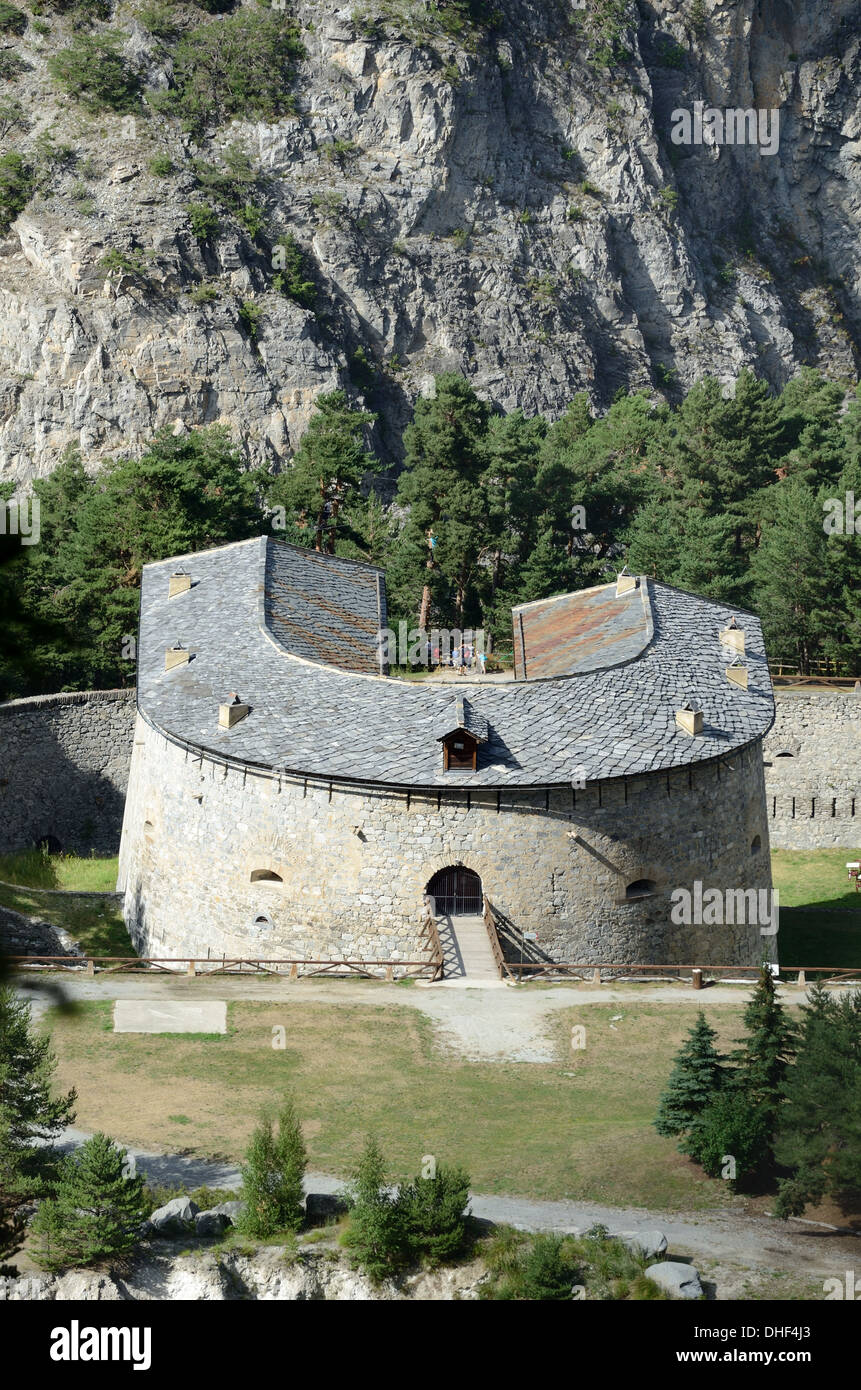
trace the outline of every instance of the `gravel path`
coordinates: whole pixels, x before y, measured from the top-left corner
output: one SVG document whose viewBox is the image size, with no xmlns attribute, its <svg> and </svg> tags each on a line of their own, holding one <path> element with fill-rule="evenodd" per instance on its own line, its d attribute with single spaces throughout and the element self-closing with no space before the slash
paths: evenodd
<svg viewBox="0 0 861 1390">
<path fill-rule="evenodd" d="M 548 1063 L 557 1059 L 553 1043 L 547 1035 L 547 1024 L 555 1011 L 593 1004 L 618 1004 L 648 1002 L 672 1002 L 691 1015 L 704 1004 L 739 1004 L 747 998 L 751 985 L 718 985 L 699 992 L 684 983 L 616 985 L 564 984 L 545 987 L 516 987 L 497 982 L 481 987 L 458 981 L 432 985 L 417 983 L 411 987 L 372 981 L 303 979 L 295 982 L 269 977 L 258 978 L 221 976 L 208 979 L 166 975 L 125 977 L 113 975 L 92 979 L 64 975 L 62 983 L 68 998 L 85 1000 L 156 999 L 183 1001 L 220 1000 L 279 1001 L 288 1009 L 292 1003 L 357 1004 L 417 1008 L 434 1022 L 440 1042 L 468 1060 Z M 788 985 L 779 992 L 786 1002 L 801 1002 L 806 991 Z M 50 1002 L 36 991 L 32 1001 L 37 1017 Z"/>
</svg>

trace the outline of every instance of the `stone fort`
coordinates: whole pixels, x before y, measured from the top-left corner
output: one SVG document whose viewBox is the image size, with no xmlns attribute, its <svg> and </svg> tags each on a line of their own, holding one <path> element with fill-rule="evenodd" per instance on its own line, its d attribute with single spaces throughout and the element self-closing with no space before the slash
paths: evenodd
<svg viewBox="0 0 861 1390">
<path fill-rule="evenodd" d="M 453 921 L 488 901 L 550 960 L 576 962 L 752 964 L 770 949 L 754 926 L 672 926 L 669 893 L 696 882 L 743 890 L 770 886 L 768 845 L 858 847 L 858 781 L 850 751 L 858 746 L 861 699 L 851 694 L 780 695 L 776 714 L 758 622 L 651 580 L 621 576 L 617 583 L 515 609 L 515 680 L 400 681 L 381 670 L 377 633 L 386 625 L 384 576 L 371 567 L 260 539 L 146 567 L 143 586 L 137 691 L 44 696 L 0 705 L 0 850 L 48 839 L 66 849 L 115 852 L 125 803 L 119 876 L 130 933 L 143 955 L 416 959 L 426 895 Z"/>
</svg>

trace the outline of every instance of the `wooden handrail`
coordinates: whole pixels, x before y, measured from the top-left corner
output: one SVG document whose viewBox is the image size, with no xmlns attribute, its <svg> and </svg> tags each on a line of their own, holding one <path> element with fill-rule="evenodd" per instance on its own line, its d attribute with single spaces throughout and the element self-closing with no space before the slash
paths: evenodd
<svg viewBox="0 0 861 1390">
<path fill-rule="evenodd" d="M 501 980 L 510 976 L 501 948 L 491 906 L 486 894 L 483 894 L 483 918 L 488 935 L 494 960 Z"/>
</svg>

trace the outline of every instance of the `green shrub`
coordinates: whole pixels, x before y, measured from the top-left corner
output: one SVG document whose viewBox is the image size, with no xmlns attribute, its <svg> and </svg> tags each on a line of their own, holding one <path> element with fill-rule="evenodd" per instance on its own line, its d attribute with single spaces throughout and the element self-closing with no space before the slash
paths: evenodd
<svg viewBox="0 0 861 1390">
<path fill-rule="evenodd" d="M 670 43 L 663 46 L 659 54 L 659 61 L 662 66 L 669 68 L 679 69 L 684 67 L 686 59 L 686 51 L 682 46 L 677 43 Z"/>
<path fill-rule="evenodd" d="M 522 1266 L 522 1280 L 523 1298 L 534 1301 L 552 1301 L 571 1300 L 573 1285 L 577 1282 L 578 1268 L 570 1253 L 566 1251 L 562 1236 L 557 1235 L 536 1235 Z"/>
<path fill-rule="evenodd" d="M 273 251 L 273 265 L 279 266 L 273 278 L 273 287 L 280 293 L 306 308 L 312 307 L 316 294 L 316 285 L 309 275 L 306 256 L 291 232 L 278 240 Z"/>
<path fill-rule="evenodd" d="M 182 1186 L 171 1186 L 146 1182 L 142 1196 L 145 1212 L 145 1218 L 151 1217 L 152 1212 L 178 1197 L 189 1197 L 200 1210 L 208 1210 L 225 1202 L 236 1200 L 237 1192 L 231 1189 L 220 1189 L 203 1186 L 190 1190 Z"/>
<path fill-rule="evenodd" d="M 356 156 L 359 151 L 359 147 L 354 141 L 345 139 L 336 139 L 324 144 L 321 149 L 327 160 L 343 165 L 346 160 Z"/>
<path fill-rule="evenodd" d="M 281 1230 L 297 1231 L 303 1222 L 303 1179 L 308 1160 L 299 1120 L 292 1101 L 286 1101 L 279 1114 L 277 1134 L 274 1130 L 271 1117 L 264 1115 L 253 1135 L 242 1171 L 241 1198 L 246 1204 L 237 1224 L 240 1233 L 258 1238 L 270 1236 Z M 241 310 L 259 307 L 245 304 Z"/>
<path fill-rule="evenodd" d="M 125 279 L 129 279 L 141 286 L 148 286 L 150 282 L 149 269 L 144 255 L 135 251 L 123 252 L 113 247 L 99 260 L 99 267 L 109 279 L 113 279 L 119 284 Z"/>
<path fill-rule="evenodd" d="M 398 1195 L 398 1203 L 402 1216 L 407 1247 L 415 1257 L 428 1256 L 434 1262 L 449 1261 L 461 1253 L 466 1242 L 466 1211 L 469 1201 L 469 1175 L 465 1170 L 440 1165 L 434 1177 L 417 1176 L 409 1183 L 402 1186 Z"/>
<path fill-rule="evenodd" d="M 195 161 L 194 167 L 198 181 L 202 188 L 224 207 L 229 210 L 252 237 L 256 237 L 265 228 L 265 209 L 248 197 L 258 182 L 258 174 L 244 150 L 234 142 L 225 151 L 224 164 L 220 166 L 201 160 Z"/>
<path fill-rule="evenodd" d="M 260 326 L 264 314 L 263 307 L 252 300 L 245 300 L 239 307 L 239 319 L 253 344 L 259 336 Z"/>
<path fill-rule="evenodd" d="M 123 1259 L 130 1255 L 138 1240 L 140 1225 L 145 1218 L 146 1208 L 142 1176 L 125 1176 L 126 1153 L 102 1133 L 96 1133 L 60 1165 L 56 1196 L 42 1202 L 31 1225 L 37 1241 L 32 1255 L 38 1264 L 51 1271 L 89 1265 L 105 1259 Z"/>
<path fill-rule="evenodd" d="M 0 53 L 0 80 L 7 81 L 14 81 L 28 66 L 15 52 L 9 49 L 2 49 Z"/>
<path fill-rule="evenodd" d="M 198 202 L 186 204 L 186 210 L 194 237 L 201 242 L 208 241 L 216 235 L 219 229 L 219 219 L 215 210 L 206 204 Z"/>
<path fill-rule="evenodd" d="M 111 33 L 99 36 L 80 34 L 73 37 L 70 47 L 48 58 L 47 66 L 52 77 L 63 90 L 77 99 L 90 111 L 107 109 L 119 112 L 128 112 L 138 105 L 140 83 L 137 76 L 128 69 L 121 53 L 119 38 Z"/>
<path fill-rule="evenodd" d="M 168 41 L 175 38 L 181 30 L 177 20 L 175 7 L 169 3 L 163 3 L 159 0 L 154 3 L 146 4 L 137 10 L 136 16 L 141 24 L 152 34 L 156 37 Z"/>
<path fill-rule="evenodd" d="M 0 0 L 0 33 L 19 35 L 23 34 L 27 25 L 27 18 L 24 13 L 11 4 L 6 0 Z"/>
<path fill-rule="evenodd" d="M 105 20 L 111 17 L 111 0 L 33 0 L 29 7 L 35 15 L 39 15 L 48 12 L 71 15 L 76 26 L 82 23 L 91 23 L 96 20 Z"/>
<path fill-rule="evenodd" d="M 159 177 L 168 177 L 174 170 L 174 166 L 173 162 L 169 156 L 162 154 L 153 157 L 149 162 L 149 169 L 152 174 Z"/>
<path fill-rule="evenodd" d="M 290 91 L 298 62 L 306 55 L 295 22 L 280 15 L 242 9 L 236 13 L 195 27 L 179 39 L 172 53 L 174 88 L 153 98 L 153 105 L 179 116 L 189 129 L 199 132 L 219 124 L 232 115 L 270 119 L 293 112 L 295 103 Z"/>
<path fill-rule="evenodd" d="M 375 366 L 369 358 L 364 347 L 360 346 L 353 352 L 349 360 L 348 369 L 351 381 L 359 390 L 365 393 L 373 388 L 377 379 L 377 372 Z"/>
<path fill-rule="evenodd" d="M 34 190 L 34 181 L 32 169 L 18 152 L 10 152 L 0 157 L 0 232 L 5 232 L 13 221 L 26 205 Z"/>
<path fill-rule="evenodd" d="M 19 101 L 13 98 L 0 101 L 0 138 L 4 138 L 17 128 L 25 131 L 30 127 L 23 107 Z"/>
<path fill-rule="evenodd" d="M 769 1119 L 765 1107 L 756 1106 L 739 1087 L 733 1086 L 718 1093 L 679 1147 L 701 1165 L 709 1176 L 715 1178 L 723 1176 L 728 1159 L 734 1160 L 735 1178 L 728 1178 L 734 1188 L 745 1188 L 767 1166 L 770 1153 Z"/>
<path fill-rule="evenodd" d="M 352 1253 L 355 1263 L 376 1283 L 398 1271 L 406 1261 L 407 1247 L 402 1210 L 395 1196 L 388 1190 L 385 1160 L 376 1141 L 369 1137 L 357 1166 L 352 1187 L 352 1206 L 350 1222 L 344 1237 L 344 1243 Z"/>
<path fill-rule="evenodd" d="M 51 26 L 42 20 L 36 19 L 31 20 L 31 26 L 34 32 L 41 37 L 49 36 L 51 32 Z"/>
<path fill-rule="evenodd" d="M 195 286 L 190 292 L 190 297 L 193 303 L 197 305 L 205 305 L 214 302 L 218 297 L 218 292 L 215 286 L 206 283 L 202 283 Z"/>
</svg>

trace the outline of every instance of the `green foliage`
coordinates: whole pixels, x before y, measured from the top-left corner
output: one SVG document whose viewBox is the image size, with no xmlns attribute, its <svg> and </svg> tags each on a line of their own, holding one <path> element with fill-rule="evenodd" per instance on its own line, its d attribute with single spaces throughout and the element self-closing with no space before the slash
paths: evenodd
<svg viewBox="0 0 861 1390">
<path fill-rule="evenodd" d="M 127 683 L 134 673 L 123 654 L 127 636 L 137 631 L 141 567 L 148 562 L 259 534 L 261 517 L 256 498 L 258 479 L 246 471 L 224 427 L 214 426 L 175 438 L 167 429 L 157 435 L 141 459 L 113 461 L 95 475 L 88 474 L 77 454 L 69 453 L 49 477 L 37 482 L 43 532 L 55 538 L 51 546 L 32 546 L 15 572 L 12 609 L 32 631 L 27 651 L 28 689 L 113 687 Z"/>
<path fill-rule="evenodd" d="M 0 54 L 0 81 L 15 81 L 20 74 L 27 70 L 27 65 L 19 55 L 11 49 L 1 49 Z"/>
<path fill-rule="evenodd" d="M 351 1191 L 352 1201 L 350 1222 L 345 1241 L 357 1265 L 376 1283 L 397 1272 L 404 1264 L 406 1253 L 406 1239 L 403 1216 L 395 1194 L 389 1190 L 384 1157 L 376 1141 L 369 1136 L 357 1166 Z"/>
<path fill-rule="evenodd" d="M 27 18 L 25 14 L 14 6 L 8 3 L 8 0 L 0 0 L 0 33 L 15 35 L 23 34 L 27 26 Z"/>
<path fill-rule="evenodd" d="M 303 1179 L 307 1163 L 307 1156 L 300 1123 L 292 1099 L 284 1102 L 279 1113 L 276 1132 L 270 1115 L 263 1116 L 251 1140 L 242 1169 L 241 1200 L 247 1204 L 238 1221 L 240 1233 L 263 1239 L 281 1230 L 298 1231 L 303 1219 Z"/>
<path fill-rule="evenodd" d="M 257 342 L 264 313 L 263 307 L 252 300 L 246 300 L 239 305 L 239 319 L 252 343 Z"/>
<path fill-rule="evenodd" d="M 191 131 L 199 133 L 217 126 L 231 117 L 272 119 L 292 113 L 294 104 L 290 89 L 295 77 L 297 63 L 306 55 L 295 21 L 277 11 L 268 13 L 243 8 L 232 14 L 194 27 L 179 38 L 172 51 L 174 87 L 153 102 L 166 112 L 177 115 Z"/>
<path fill-rule="evenodd" d="M 676 1057 L 666 1089 L 662 1095 L 654 1125 L 660 1135 L 682 1135 L 688 1132 L 721 1087 L 724 1079 L 723 1059 L 714 1046 L 716 1034 L 700 1010 L 695 1024 Z"/>
<path fill-rule="evenodd" d="M 659 191 L 658 195 L 661 206 L 665 209 L 671 212 L 675 211 L 678 205 L 679 199 L 678 192 L 670 186 L 664 186 Z"/>
<path fill-rule="evenodd" d="M 278 239 L 273 249 L 272 264 L 278 267 L 273 278 L 273 289 L 306 308 L 311 308 L 316 298 L 316 284 L 310 275 L 308 259 L 292 232 Z"/>
<path fill-rule="evenodd" d="M 351 355 L 348 366 L 350 378 L 355 387 L 364 393 L 372 390 L 377 380 L 377 371 L 363 346 L 359 346 Z"/>
<path fill-rule="evenodd" d="M 316 401 L 316 411 L 287 470 L 271 480 L 267 500 L 270 507 L 283 506 L 291 519 L 300 542 L 331 554 L 342 541 L 359 541 L 350 523 L 350 508 L 357 501 L 362 480 L 370 473 L 379 472 L 383 466 L 365 444 L 365 434 L 377 417 L 350 404 L 343 390 L 321 394 Z"/>
<path fill-rule="evenodd" d="M 180 31 L 176 7 L 168 0 L 167 4 L 160 0 L 153 0 L 153 2 L 141 6 L 137 11 L 137 17 L 141 24 L 153 35 L 166 41 L 174 39 Z"/>
<path fill-rule="evenodd" d="M 195 161 L 194 168 L 198 183 L 209 196 L 232 214 L 252 237 L 256 237 L 265 227 L 265 214 L 263 208 L 253 201 L 252 195 L 258 183 L 258 174 L 247 155 L 240 145 L 234 142 L 224 152 L 223 163 L 219 166 L 200 160 Z"/>
<path fill-rule="evenodd" d="M 219 228 L 219 220 L 217 212 L 210 205 L 200 202 L 188 203 L 185 209 L 194 237 L 201 242 L 209 241 L 217 235 Z"/>
<path fill-rule="evenodd" d="M 16 98 L 0 100 L 0 139 L 4 139 L 15 129 L 27 130 L 30 126 L 23 106 Z"/>
<path fill-rule="evenodd" d="M 51 1144 L 75 1117 L 76 1092 L 72 1089 L 64 1096 L 54 1096 L 52 1088 L 57 1063 L 49 1040 L 32 1029 L 29 1004 L 18 997 L 10 986 L 0 984 L 0 1182 L 13 1190 L 32 1184 L 54 1157 Z"/>
<path fill-rule="evenodd" d="M 490 1276 L 479 1291 L 482 1299 L 510 1301 L 570 1301 L 575 1298 L 592 1300 L 650 1300 L 667 1298 L 665 1294 L 643 1274 L 644 1258 L 628 1249 L 621 1241 L 609 1236 L 605 1228 L 595 1226 L 583 1237 L 538 1234 L 530 1235 L 503 1226 L 498 1227 L 482 1252 Z"/>
<path fill-rule="evenodd" d="M 765 1110 L 751 1102 L 737 1086 L 731 1085 L 722 1092 L 718 1093 L 694 1126 L 684 1145 L 684 1151 L 703 1167 L 704 1171 L 712 1178 L 723 1177 L 728 1158 L 735 1163 L 735 1177 L 727 1179 L 733 1190 L 746 1190 L 764 1174 L 770 1159 L 768 1120 Z"/>
<path fill-rule="evenodd" d="M 49 73 L 61 89 L 78 100 L 89 111 L 111 110 L 117 112 L 130 112 L 139 106 L 140 83 L 138 78 L 127 66 L 121 52 L 121 42 L 119 36 L 110 33 L 101 35 L 77 34 L 73 36 L 70 46 L 49 57 L 47 63 Z"/>
<path fill-rule="evenodd" d="M 165 154 L 159 154 L 150 159 L 148 166 L 151 173 L 158 177 L 166 177 L 173 173 L 175 167 L 171 158 Z"/>
<path fill-rule="evenodd" d="M 664 44 L 659 52 L 658 59 L 661 66 L 676 69 L 684 68 L 687 56 L 686 49 L 677 43 L 673 42 Z"/>
<path fill-rule="evenodd" d="M 807 1206 L 831 1197 L 847 1212 L 856 1211 L 861 1193 L 861 994 L 856 991 L 835 999 L 819 984 L 810 991 L 797 1042 L 797 1058 L 783 1085 L 775 1155 L 791 1175 L 780 1180 L 775 1210 L 780 1217 L 801 1216 Z"/>
<path fill-rule="evenodd" d="M 201 306 L 215 302 L 218 297 L 218 290 L 213 284 L 203 282 L 194 286 L 190 293 L 190 297 L 193 303 Z"/>
<path fill-rule="evenodd" d="M 99 260 L 99 267 L 107 277 L 121 284 L 126 278 L 139 286 L 146 287 L 151 285 L 150 271 L 145 257 L 142 253 L 134 251 L 123 252 L 116 248 L 112 248 Z"/>
<path fill-rule="evenodd" d="M 33 13 L 41 15 L 47 11 L 56 14 L 69 15 L 76 26 L 110 18 L 111 12 L 110 0 L 35 0 L 29 5 Z"/>
<path fill-rule="evenodd" d="M 142 1175 L 126 1176 L 126 1153 L 105 1135 L 97 1132 L 60 1165 L 55 1196 L 42 1201 L 32 1224 L 35 1241 L 33 1257 L 45 1270 L 56 1271 L 71 1267 L 83 1267 L 106 1260 L 124 1260 L 131 1254 L 139 1238 L 139 1228 L 145 1216 Z"/>
<path fill-rule="evenodd" d="M 465 1170 L 440 1165 L 433 1177 L 417 1176 L 399 1189 L 398 1204 L 402 1215 L 407 1248 L 417 1257 L 428 1256 L 432 1261 L 444 1263 L 458 1257 L 466 1243 L 466 1215 L 469 1199 L 469 1175 Z"/>
<path fill-rule="evenodd" d="M 34 191 L 34 177 L 32 167 L 26 163 L 23 157 L 15 152 L 9 152 L 0 157 L 0 232 L 5 232 L 13 221 L 26 205 Z"/>
</svg>

